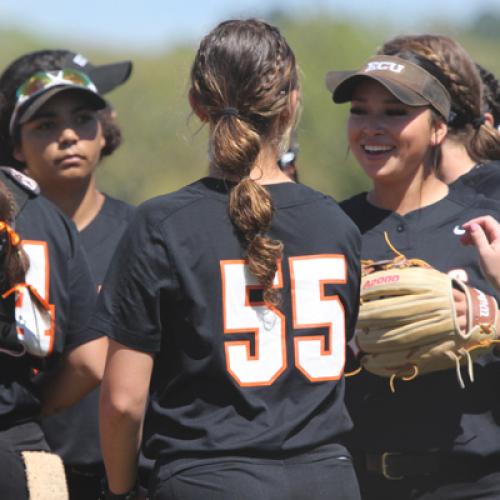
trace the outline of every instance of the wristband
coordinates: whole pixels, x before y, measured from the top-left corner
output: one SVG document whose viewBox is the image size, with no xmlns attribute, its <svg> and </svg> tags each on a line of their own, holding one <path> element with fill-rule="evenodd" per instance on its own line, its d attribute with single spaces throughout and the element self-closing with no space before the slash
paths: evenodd
<svg viewBox="0 0 500 500">
<path fill-rule="evenodd" d="M 119 494 L 116 494 L 112 492 L 108 488 L 105 495 L 105 500 L 136 500 L 138 492 L 138 483 L 136 483 L 133 487 L 132 489 L 127 492 Z"/>
</svg>

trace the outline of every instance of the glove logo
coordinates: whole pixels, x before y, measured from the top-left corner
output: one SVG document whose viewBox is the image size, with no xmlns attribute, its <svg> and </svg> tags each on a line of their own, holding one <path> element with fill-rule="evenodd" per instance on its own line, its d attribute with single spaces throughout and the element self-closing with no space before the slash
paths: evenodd
<svg viewBox="0 0 500 500">
<path fill-rule="evenodd" d="M 479 290 L 474 290 L 477 292 L 477 296 L 479 304 L 479 309 L 480 317 L 484 317 L 489 318 L 490 316 L 490 307 L 486 296 L 483 292 Z"/>
<path fill-rule="evenodd" d="M 363 286 L 363 290 L 365 290 L 373 287 L 379 285 L 398 282 L 400 278 L 400 274 L 396 274 L 392 275 L 388 275 L 379 277 L 374 279 L 367 279 Z"/>
</svg>

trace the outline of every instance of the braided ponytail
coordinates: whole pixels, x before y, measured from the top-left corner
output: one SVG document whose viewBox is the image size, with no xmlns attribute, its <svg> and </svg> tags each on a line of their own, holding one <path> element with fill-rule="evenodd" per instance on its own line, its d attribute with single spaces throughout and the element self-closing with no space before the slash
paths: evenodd
<svg viewBox="0 0 500 500">
<path fill-rule="evenodd" d="M 293 128 L 293 118 L 284 113 L 290 107 L 290 92 L 298 88 L 298 73 L 294 55 L 278 29 L 264 22 L 251 19 L 244 21 L 235 20 L 223 22 L 202 40 L 191 70 L 191 97 L 198 108 L 203 110 L 210 124 L 210 156 L 214 165 L 224 176 L 239 180 L 229 195 L 229 216 L 241 237 L 245 247 L 250 270 L 264 288 L 264 300 L 272 304 L 278 304 L 279 295 L 272 285 L 283 250 L 282 242 L 270 238 L 267 234 L 272 224 L 273 206 L 270 194 L 264 186 L 248 178 L 264 145 L 273 144 L 277 149 L 288 140 L 287 136 Z"/>
</svg>

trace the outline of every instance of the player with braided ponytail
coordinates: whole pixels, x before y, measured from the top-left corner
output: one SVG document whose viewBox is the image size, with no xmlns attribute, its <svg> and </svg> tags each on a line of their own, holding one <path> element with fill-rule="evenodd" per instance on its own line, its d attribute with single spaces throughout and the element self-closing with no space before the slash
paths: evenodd
<svg viewBox="0 0 500 500">
<path fill-rule="evenodd" d="M 345 344 L 353 330 L 357 309 L 359 281 L 359 232 L 331 198 L 292 181 L 278 166 L 278 160 L 289 143 L 301 99 L 295 55 L 277 28 L 253 19 L 223 22 L 202 40 L 192 66 L 189 99 L 193 111 L 209 128 L 209 176 L 173 193 L 143 203 L 119 247 L 103 287 L 93 328 L 112 338 L 102 393 L 101 408 L 101 438 L 110 490 L 109 498 L 129 498 L 136 474 L 136 458 L 146 397 L 151 396 L 144 428 L 144 454 L 157 462 L 149 498 L 162 499 L 266 500 L 360 498 L 350 456 L 339 441 L 351 425 L 343 404 Z"/>
<path fill-rule="evenodd" d="M 430 50 L 426 37 L 406 37 L 387 42 L 379 53 L 371 58 L 356 72 L 334 71 L 327 76 L 327 85 L 336 103 L 351 102 L 347 131 L 350 148 L 372 185 L 370 190 L 340 203 L 362 231 L 362 257 L 367 260 L 366 272 L 377 271 L 363 277 L 360 312 L 356 337 L 362 372 L 348 381 L 347 405 L 354 422 L 350 444 L 357 466 L 362 495 L 367 500 L 428 500 L 500 498 L 500 427 L 497 422 L 500 400 L 492 389 L 500 374 L 495 346 L 499 339 L 500 324 L 497 304 L 498 294 L 487 282 L 474 249 L 460 246 L 460 238 L 466 231 L 461 226 L 469 220 L 485 215 L 499 217 L 500 205 L 474 192 L 451 189 L 438 177 L 441 169 L 452 157 L 466 159 L 470 168 L 477 161 L 494 155 L 498 145 L 495 129 L 480 122 L 482 110 L 482 88 L 474 62 L 459 52 Z M 413 259 L 419 259 L 437 270 L 446 285 L 453 278 L 478 290 L 480 313 L 476 316 L 466 293 L 461 295 L 459 284 L 447 287 L 445 314 L 437 314 L 437 285 L 412 297 L 413 291 L 432 282 L 424 271 L 399 272 L 397 265 L 410 267 Z M 467 335 L 473 326 L 473 317 L 482 317 L 478 327 L 489 335 L 488 341 L 466 346 L 460 355 L 440 350 L 444 345 L 458 347 L 456 340 L 435 343 L 427 335 L 452 312 L 452 324 Z M 410 286 L 408 276 L 416 277 Z"/>
<path fill-rule="evenodd" d="M 499 199 L 500 191 L 500 155 L 500 135 L 493 123 L 493 114 L 498 112 L 498 84 L 493 75 L 477 65 L 461 45 L 455 40 L 445 35 L 422 35 L 397 37 L 385 43 L 379 52 L 388 55 L 397 55 L 403 58 L 417 58 L 433 68 L 434 74 L 449 91 L 451 99 L 451 110 L 448 122 L 448 133 L 441 150 L 441 158 L 438 174 L 454 189 L 474 190 L 492 198 Z"/>
</svg>

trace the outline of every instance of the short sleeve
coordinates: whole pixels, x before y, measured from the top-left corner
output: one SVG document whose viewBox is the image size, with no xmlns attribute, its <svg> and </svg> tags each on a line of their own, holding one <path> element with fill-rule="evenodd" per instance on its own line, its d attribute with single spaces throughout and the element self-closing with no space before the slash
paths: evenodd
<svg viewBox="0 0 500 500">
<path fill-rule="evenodd" d="M 144 204 L 137 211 L 119 244 L 113 258 L 100 292 L 95 314 L 91 322 L 91 330 L 104 334 L 122 344 L 133 349 L 154 353 L 160 349 L 162 332 L 161 315 L 161 301 L 176 288 L 175 274 L 170 261 L 167 245 L 161 229 L 162 223 Z"/>
</svg>

